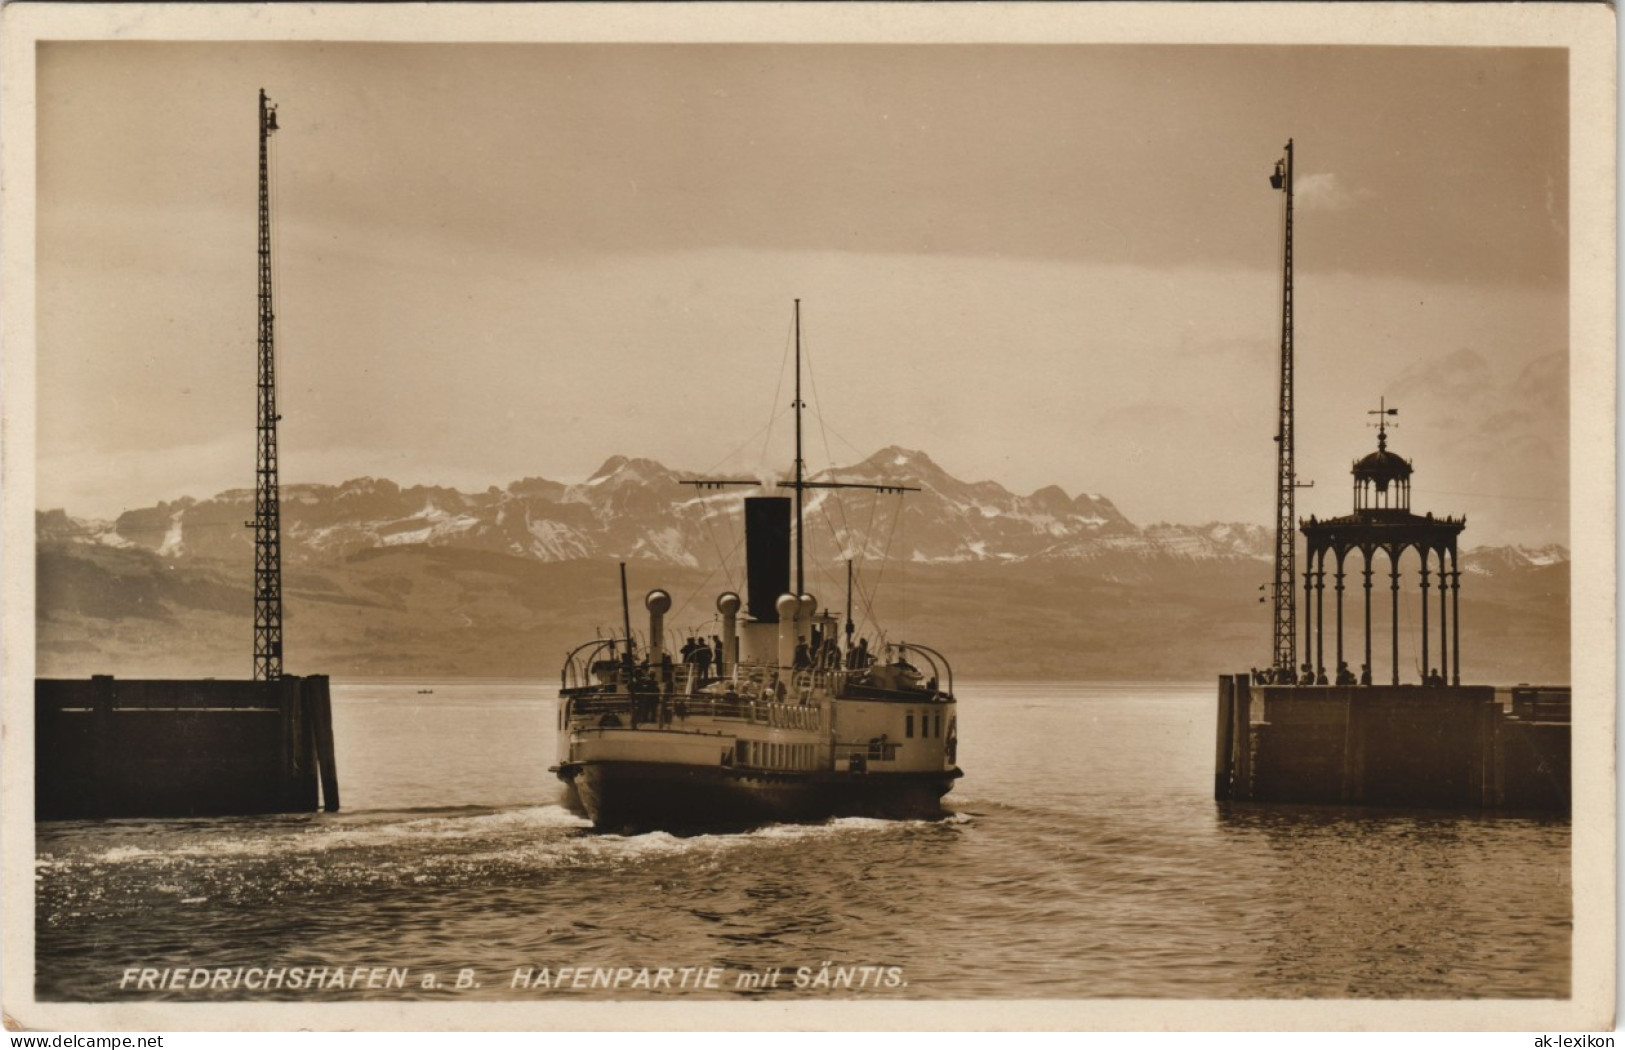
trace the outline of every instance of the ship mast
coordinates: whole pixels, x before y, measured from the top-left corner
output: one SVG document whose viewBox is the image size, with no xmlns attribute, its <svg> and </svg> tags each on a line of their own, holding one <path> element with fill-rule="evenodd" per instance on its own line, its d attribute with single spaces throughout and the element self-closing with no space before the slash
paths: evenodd
<svg viewBox="0 0 1625 1050">
<path fill-rule="evenodd" d="M 1295 488 L 1312 486 L 1312 482 L 1301 486 L 1296 482 L 1294 452 L 1293 185 L 1293 141 L 1289 138 L 1283 159 L 1279 160 L 1270 179 L 1272 187 L 1285 192 L 1283 268 L 1282 327 L 1278 412 L 1277 521 L 1273 592 L 1274 623 L 1273 628 L 1274 666 L 1278 674 L 1297 675 L 1295 614 Z"/>
<path fill-rule="evenodd" d="M 793 407 L 795 414 L 795 455 L 792 481 L 780 482 L 778 487 L 793 490 L 795 494 L 794 511 L 794 554 L 795 566 L 794 587 L 797 594 L 805 593 L 804 572 L 804 530 L 803 526 L 804 492 L 810 489 L 861 489 L 884 493 L 898 493 L 920 491 L 918 487 L 900 485 L 806 480 L 803 453 L 802 413 L 804 406 L 801 395 L 801 300 L 794 299 L 795 336 L 795 378 Z M 702 489 L 719 489 L 725 486 L 755 487 L 762 484 L 758 479 L 694 479 L 681 482 Z"/>
<path fill-rule="evenodd" d="M 801 362 L 801 347 L 800 298 L 795 298 L 794 303 L 795 335 L 795 395 L 793 405 L 795 412 L 795 518 L 795 592 L 798 596 L 804 594 L 803 494 L 805 486 L 802 435 Z"/>
<path fill-rule="evenodd" d="M 259 96 L 258 307 L 258 381 L 257 454 L 255 518 L 247 524 L 255 530 L 255 628 L 254 679 L 270 680 L 282 677 L 282 614 L 277 423 L 280 418 L 276 406 L 271 234 L 268 177 L 268 145 L 271 134 L 278 130 L 275 106 L 261 89 Z"/>
</svg>

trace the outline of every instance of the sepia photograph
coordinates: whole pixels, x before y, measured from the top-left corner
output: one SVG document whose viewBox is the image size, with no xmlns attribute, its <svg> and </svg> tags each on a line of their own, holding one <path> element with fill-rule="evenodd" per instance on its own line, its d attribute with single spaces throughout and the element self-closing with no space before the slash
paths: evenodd
<svg viewBox="0 0 1625 1050">
<path fill-rule="evenodd" d="M 1043 1028 L 1613 1029 L 1615 978 L 1614 13 L 1593 5 L 807 5 L 207 8 L 46 4 L 5 9 L 4 492 L 5 1018 L 19 1029 Z"/>
</svg>

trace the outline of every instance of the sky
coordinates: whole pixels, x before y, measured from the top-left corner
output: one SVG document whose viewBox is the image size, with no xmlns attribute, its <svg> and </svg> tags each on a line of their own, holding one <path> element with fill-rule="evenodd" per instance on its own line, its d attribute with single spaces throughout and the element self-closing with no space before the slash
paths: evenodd
<svg viewBox="0 0 1625 1050">
<path fill-rule="evenodd" d="M 697 471 L 787 465 L 792 300 L 802 299 L 810 467 L 854 462 L 889 444 L 924 450 L 953 475 L 1029 492 L 1047 485 L 1108 496 L 1134 522 L 1273 521 L 1283 201 L 1267 180 L 1289 137 L 1295 139 L 1296 400 L 1300 514 L 1347 513 L 1351 462 L 1376 446 L 1367 413 L 1383 399 L 1401 410 L 1389 447 L 1415 462 L 1414 508 L 1469 516 L 1466 544 L 1568 542 L 1568 62 L 1562 49 L 1278 46 L 413 44 L 45 42 L 38 51 L 37 503 L 89 517 L 254 483 L 257 90 L 280 107 L 273 149 L 278 364 L 283 482 L 336 482 L 366 475 L 479 490 L 528 476 L 579 482 L 615 453 Z"/>
</svg>

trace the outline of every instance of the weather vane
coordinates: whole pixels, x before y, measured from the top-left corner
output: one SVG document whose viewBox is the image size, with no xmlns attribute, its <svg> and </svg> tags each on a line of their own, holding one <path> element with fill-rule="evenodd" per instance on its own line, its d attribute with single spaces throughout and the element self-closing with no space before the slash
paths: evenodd
<svg viewBox="0 0 1625 1050">
<path fill-rule="evenodd" d="M 1397 428 L 1397 423 L 1389 424 L 1387 417 L 1392 416 L 1397 416 L 1398 411 L 1397 407 L 1391 408 L 1386 406 L 1385 398 L 1381 398 L 1379 410 L 1368 410 L 1367 414 L 1378 416 L 1378 422 L 1367 426 L 1376 426 L 1379 431 L 1379 451 L 1386 451 L 1386 431 L 1390 425 Z"/>
</svg>

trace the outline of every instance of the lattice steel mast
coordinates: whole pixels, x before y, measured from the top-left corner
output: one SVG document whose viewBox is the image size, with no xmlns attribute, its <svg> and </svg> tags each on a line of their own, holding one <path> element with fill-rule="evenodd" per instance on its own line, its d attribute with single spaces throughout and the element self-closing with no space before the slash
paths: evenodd
<svg viewBox="0 0 1625 1050">
<path fill-rule="evenodd" d="M 1277 507 L 1277 525 L 1273 595 L 1274 620 L 1273 659 L 1277 673 L 1297 674 L 1295 619 L 1295 478 L 1293 417 L 1294 411 L 1293 282 L 1293 141 L 1288 139 L 1284 158 L 1278 161 L 1270 180 L 1272 187 L 1285 192 L 1282 323 L 1278 432 Z"/>
<path fill-rule="evenodd" d="M 274 326 L 268 156 L 269 138 L 278 129 L 275 106 L 261 89 L 259 96 L 259 168 L 258 257 L 259 278 L 257 462 L 255 518 L 246 524 L 255 529 L 255 626 L 254 679 L 268 680 L 282 677 L 282 616 L 279 482 L 275 382 Z"/>
</svg>

